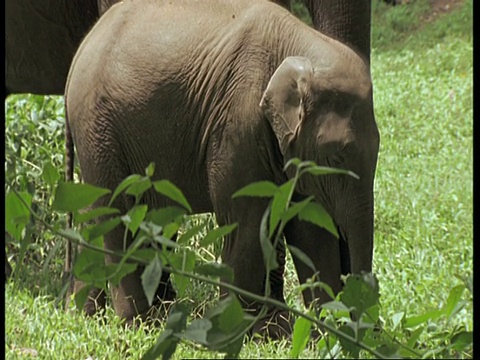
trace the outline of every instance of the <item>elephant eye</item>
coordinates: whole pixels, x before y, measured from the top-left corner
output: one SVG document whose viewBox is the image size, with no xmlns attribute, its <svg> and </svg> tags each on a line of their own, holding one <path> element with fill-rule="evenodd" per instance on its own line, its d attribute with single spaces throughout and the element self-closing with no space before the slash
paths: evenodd
<svg viewBox="0 0 480 360">
<path fill-rule="evenodd" d="M 334 112 L 339 116 L 344 117 L 349 117 L 353 108 L 358 104 L 359 100 L 357 97 L 350 94 L 330 91 L 329 93 L 325 92 L 319 102 L 319 113 Z"/>
</svg>

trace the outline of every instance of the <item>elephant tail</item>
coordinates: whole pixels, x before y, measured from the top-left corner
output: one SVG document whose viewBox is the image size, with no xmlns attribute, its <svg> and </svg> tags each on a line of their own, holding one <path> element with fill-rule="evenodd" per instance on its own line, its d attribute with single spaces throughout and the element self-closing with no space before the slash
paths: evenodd
<svg viewBox="0 0 480 360">
<path fill-rule="evenodd" d="M 70 128 L 68 119 L 67 102 L 66 95 L 65 98 L 65 164 L 65 182 L 73 182 L 74 178 L 74 144 L 72 134 Z M 71 241 L 67 239 L 66 246 L 66 250 L 64 270 L 64 280 L 70 282 L 69 287 L 71 287 L 73 283 L 71 276 L 72 269 L 73 255 L 72 249 L 73 249 Z M 70 230 L 73 226 L 73 214 L 69 212 L 67 215 L 67 221 L 66 228 Z M 70 292 L 69 290 L 67 294 Z"/>
</svg>

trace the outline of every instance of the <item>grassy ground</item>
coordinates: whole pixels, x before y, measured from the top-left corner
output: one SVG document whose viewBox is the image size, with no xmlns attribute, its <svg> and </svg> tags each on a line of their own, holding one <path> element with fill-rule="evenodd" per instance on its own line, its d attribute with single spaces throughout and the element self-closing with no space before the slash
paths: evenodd
<svg viewBox="0 0 480 360">
<path fill-rule="evenodd" d="M 472 52 L 471 1 L 463 8 L 421 28 L 403 39 L 399 47 L 389 46 L 387 51 L 375 47 L 372 59 L 376 118 L 381 132 L 381 144 L 375 190 L 376 198 L 376 245 L 374 267 L 382 285 L 384 295 L 383 302 L 384 308 L 391 312 L 403 310 L 415 313 L 438 307 L 445 299 L 449 289 L 460 281 L 458 277 L 472 276 L 473 266 L 472 189 L 473 143 Z M 471 323 L 468 314 L 463 315 L 462 322 Z M 397 292 L 398 296 L 386 296 Z"/>
<path fill-rule="evenodd" d="M 374 271 L 380 280 L 381 304 L 380 314 L 387 327 L 394 326 L 392 319 L 396 313 L 423 314 L 443 305 L 451 288 L 465 280 L 471 282 L 473 270 L 472 222 L 473 202 L 472 154 L 473 146 L 473 88 L 472 0 L 467 0 L 458 9 L 431 22 L 419 24 L 427 8 L 427 1 L 417 1 L 407 5 L 390 8 L 374 1 L 372 69 L 376 116 L 381 135 L 381 143 L 375 188 L 376 200 L 376 221 Z M 110 308 L 107 312 L 105 321 L 86 318 L 77 314 L 65 314 L 54 298 L 60 292 L 59 283 L 32 254 L 25 270 L 16 282 L 5 284 L 5 352 L 7 360 L 37 357 L 43 359 L 110 359 L 139 358 L 155 341 L 159 331 L 146 327 L 135 331 L 123 329 Z M 431 345 L 436 334 L 450 331 L 456 326 L 464 326 L 469 330 L 473 329 L 471 293 L 464 293 L 464 299 L 469 301 L 465 309 L 449 320 L 441 319 L 430 323 L 428 335 L 423 339 L 425 348 Z M 247 343 L 240 354 L 242 358 L 287 358 L 291 344 L 284 341 L 261 344 Z M 175 353 L 175 358 L 212 358 L 221 356 L 186 343 Z M 213 299 L 205 288 L 199 287 L 191 297 L 204 307 L 205 298 Z M 296 301 L 292 267 L 286 270 L 291 291 L 287 296 L 292 303 Z M 59 153 L 49 154 L 61 167 L 62 143 L 58 141 L 51 146 Z M 13 112 L 7 112 L 7 138 L 15 121 Z M 61 258 L 53 257 L 48 268 L 61 269 Z M 315 358 L 320 355 L 311 347 L 301 354 L 305 357 Z M 9 107 L 24 98 L 12 97 L 8 101 Z M 43 260 L 49 256 L 43 253 L 37 256 Z M 52 132 L 56 131 L 56 124 L 50 124 Z M 55 255 L 52 244 L 47 247 Z M 35 125 L 23 125 L 31 130 Z M 27 148 L 21 155 L 30 154 Z M 55 111 L 61 111 L 61 103 Z"/>
</svg>

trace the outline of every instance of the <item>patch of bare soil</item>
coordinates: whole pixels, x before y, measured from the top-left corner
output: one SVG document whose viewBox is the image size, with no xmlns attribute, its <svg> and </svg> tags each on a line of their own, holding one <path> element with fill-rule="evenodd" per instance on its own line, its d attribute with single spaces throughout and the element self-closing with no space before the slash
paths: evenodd
<svg viewBox="0 0 480 360">
<path fill-rule="evenodd" d="M 430 22 L 436 19 L 439 15 L 450 12 L 460 6 L 465 1 L 461 0 L 431 0 L 430 2 L 431 10 L 427 14 L 423 16 L 422 21 L 426 23 Z"/>
</svg>

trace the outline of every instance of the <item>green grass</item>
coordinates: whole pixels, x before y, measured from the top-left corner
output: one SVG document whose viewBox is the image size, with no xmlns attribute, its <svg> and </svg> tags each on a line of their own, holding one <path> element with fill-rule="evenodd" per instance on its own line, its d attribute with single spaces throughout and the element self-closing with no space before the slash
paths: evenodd
<svg viewBox="0 0 480 360">
<path fill-rule="evenodd" d="M 423 314 L 443 306 L 452 287 L 472 280 L 473 268 L 473 73 L 472 0 L 467 0 L 461 8 L 428 24 L 418 24 L 419 15 L 425 11 L 426 1 L 419 0 L 405 6 L 387 7 L 374 1 L 372 68 L 376 117 L 381 136 L 381 142 L 375 187 L 376 215 L 374 270 L 380 281 L 381 305 L 380 315 L 388 328 L 393 327 L 392 316 L 404 311 L 410 316 Z M 87 318 L 75 313 L 65 313 L 55 299 L 60 292 L 59 283 L 63 249 L 54 247 L 57 240 L 41 229 L 33 228 L 34 239 L 16 282 L 7 284 L 5 291 L 5 353 L 7 359 L 31 358 L 29 350 L 35 350 L 40 359 L 110 359 L 139 358 L 155 341 L 159 331 L 143 325 L 135 330 L 123 328 L 110 307 L 104 320 Z M 42 106 L 38 98 L 17 96 L 7 99 L 6 124 L 7 184 L 15 183 L 20 187 L 37 186 L 36 199 L 41 202 L 48 190 L 41 182 L 40 169 L 46 159 L 61 167 L 63 163 L 63 136 L 57 120 L 48 120 L 49 114 L 61 112 L 63 101 L 53 97 Z M 468 305 L 449 320 L 440 318 L 428 324 L 428 331 L 419 339 L 426 348 L 435 348 L 435 339 L 459 326 L 473 331 L 473 305 L 470 292 L 463 295 Z M 261 344 L 253 342 L 247 343 L 240 354 L 242 358 L 288 358 L 291 345 L 286 340 Z M 192 344 L 181 344 L 174 358 L 218 358 L 222 355 L 206 351 Z M 208 288 L 199 283 L 189 295 L 193 300 L 195 312 L 199 312 L 215 298 L 207 296 Z M 298 304 L 293 268 L 290 262 L 287 271 L 288 298 L 290 304 Z M 318 358 L 320 354 L 312 346 L 302 353 L 302 357 Z M 8 246 L 9 254 L 16 259 L 19 245 L 13 242 Z M 45 260 L 50 257 L 51 261 L 45 268 Z M 26 98 L 30 105 L 20 104 Z M 19 142 L 18 135 L 23 134 L 24 139 Z"/>
<path fill-rule="evenodd" d="M 388 50 L 374 49 L 372 59 L 372 72 L 375 89 L 374 97 L 376 118 L 381 134 L 381 143 L 375 188 L 376 200 L 376 221 L 374 269 L 380 280 L 384 318 L 390 318 L 394 313 L 404 311 L 410 314 L 421 314 L 440 307 L 446 300 L 450 288 L 462 282 L 459 278 L 471 278 L 473 273 L 473 103 L 473 61 L 471 9 L 472 2 L 468 1 L 463 8 L 423 27 L 421 31 L 411 35 L 395 47 L 390 45 Z M 469 329 L 473 329 L 471 305 L 449 324 L 441 323 L 440 328 L 464 325 Z M 432 323 L 432 329 L 438 325 Z"/>
<path fill-rule="evenodd" d="M 372 72 L 375 89 L 375 110 L 377 122 L 381 133 L 381 144 L 376 182 L 377 235 L 400 242 L 404 239 L 446 253 L 455 249 L 471 256 L 461 260 L 471 259 L 472 224 L 473 106 L 472 88 L 473 80 L 471 37 L 463 38 L 452 36 L 423 49 L 414 51 L 407 47 L 397 51 L 375 52 L 372 61 Z M 468 267 L 459 269 L 463 273 Z M 462 264 L 454 261 L 452 265 Z"/>
</svg>

